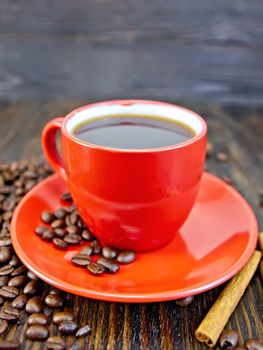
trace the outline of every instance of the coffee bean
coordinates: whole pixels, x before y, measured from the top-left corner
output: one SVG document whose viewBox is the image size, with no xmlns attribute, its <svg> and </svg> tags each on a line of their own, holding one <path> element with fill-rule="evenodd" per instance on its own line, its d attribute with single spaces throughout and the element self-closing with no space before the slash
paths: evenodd
<svg viewBox="0 0 263 350">
<path fill-rule="evenodd" d="M 45 305 L 44 305 L 43 309 L 43 313 L 48 317 L 52 315 L 53 311 L 54 310 L 50 308 Z"/>
<path fill-rule="evenodd" d="M 35 229 L 35 233 L 40 236 L 42 236 L 48 229 L 49 231 L 48 227 L 41 225 L 37 226 Z"/>
<path fill-rule="evenodd" d="M 58 325 L 63 322 L 66 321 L 72 321 L 74 320 L 74 316 L 73 314 L 69 312 L 64 311 L 62 312 L 57 312 L 54 314 L 52 319 L 54 324 L 57 325 Z"/>
<path fill-rule="evenodd" d="M 76 338 L 84 337 L 85 336 L 91 332 L 91 327 L 89 325 L 85 325 L 85 326 L 80 327 L 76 334 Z"/>
<path fill-rule="evenodd" d="M 28 282 L 24 288 L 23 293 L 27 295 L 34 295 L 36 293 L 38 285 L 38 281 L 34 280 L 33 280 L 29 282 Z"/>
<path fill-rule="evenodd" d="M 92 263 L 88 265 L 87 268 L 91 273 L 95 275 L 99 275 L 105 272 L 105 267 L 96 263 Z"/>
<path fill-rule="evenodd" d="M 84 229 L 81 234 L 82 238 L 87 241 L 91 241 L 94 240 L 94 236 L 93 235 L 89 230 L 85 229 Z"/>
<path fill-rule="evenodd" d="M 56 288 L 52 288 L 51 290 L 50 288 L 49 294 L 53 295 L 57 295 L 61 296 L 62 292 L 58 289 Z"/>
<path fill-rule="evenodd" d="M 83 254 L 78 254 L 74 256 L 73 255 L 72 259 L 71 259 L 74 264 L 80 266 L 84 266 L 84 267 L 90 264 L 91 263 L 91 259 L 90 256 Z"/>
<path fill-rule="evenodd" d="M 233 348 L 233 350 L 248 350 L 246 348 L 242 347 L 238 347 L 240 346 Z"/>
<path fill-rule="evenodd" d="M 58 308 L 62 306 L 63 305 L 63 301 L 60 295 L 54 294 L 50 294 L 46 296 L 45 301 L 46 305 L 50 307 L 51 308 Z"/>
<path fill-rule="evenodd" d="M 25 273 L 26 271 L 27 273 L 27 268 L 23 265 L 22 265 L 18 267 L 11 273 L 11 276 L 17 276 Z"/>
<path fill-rule="evenodd" d="M 219 345 L 221 349 L 229 350 L 239 345 L 238 333 L 233 330 L 224 330 L 220 336 L 219 341 Z"/>
<path fill-rule="evenodd" d="M 61 198 L 62 201 L 68 202 L 72 202 L 72 198 L 70 193 L 68 192 L 64 193 L 63 193 L 60 198 Z"/>
<path fill-rule="evenodd" d="M 4 304 L 5 300 L 4 299 L 1 295 L 0 297 L 0 306 Z"/>
<path fill-rule="evenodd" d="M 102 252 L 103 257 L 111 259 L 113 259 L 117 257 L 117 252 L 114 248 L 110 247 L 103 247 Z"/>
<path fill-rule="evenodd" d="M 11 340 L 6 340 L 4 341 L 0 341 L 0 350 L 19 350 L 21 349 L 21 345 L 20 345 L 19 341 Z"/>
<path fill-rule="evenodd" d="M 79 218 L 76 224 L 79 228 L 84 228 L 85 226 L 85 225 L 81 219 L 82 218 Z"/>
<path fill-rule="evenodd" d="M 66 231 L 71 235 L 75 235 L 79 233 L 80 233 L 80 228 L 75 225 L 70 225 L 66 227 Z"/>
<path fill-rule="evenodd" d="M 109 273 L 114 273 L 118 272 L 119 268 L 119 265 L 112 260 L 107 258 L 101 257 L 97 260 L 97 263 L 105 267 L 105 271 Z"/>
<path fill-rule="evenodd" d="M 51 225 L 51 226 L 53 229 L 62 228 L 65 226 L 65 222 L 61 219 L 57 219 L 53 221 Z"/>
<path fill-rule="evenodd" d="M 38 280 L 38 278 L 32 271 L 28 271 L 27 273 L 27 277 L 31 280 Z"/>
<path fill-rule="evenodd" d="M 6 263 L 11 259 L 12 255 L 12 253 L 10 247 L 0 247 L 0 263 Z"/>
<path fill-rule="evenodd" d="M 0 239 L 0 247 L 6 246 L 10 246 L 11 244 L 11 239 L 7 237 Z"/>
<path fill-rule="evenodd" d="M 76 331 L 78 327 L 78 325 L 73 321 L 67 321 L 69 320 L 61 322 L 58 326 L 59 331 L 64 334 L 74 334 Z"/>
<path fill-rule="evenodd" d="M 64 340 L 61 337 L 57 336 L 53 336 L 48 338 L 46 343 L 47 345 L 47 349 L 52 350 L 64 350 L 66 349 L 66 345 Z"/>
<path fill-rule="evenodd" d="M 80 254 L 90 255 L 88 256 L 92 255 L 93 251 L 93 250 L 90 246 L 86 246 L 84 247 L 80 250 Z"/>
<path fill-rule="evenodd" d="M 58 229 L 54 229 L 54 232 L 57 237 L 62 238 L 66 235 L 66 230 L 62 228 L 56 228 Z"/>
<path fill-rule="evenodd" d="M 48 229 L 42 234 L 41 238 L 45 241 L 52 241 L 55 236 L 55 234 L 53 230 L 49 229 Z"/>
<path fill-rule="evenodd" d="M 28 325 L 30 326 L 35 324 L 44 325 L 44 326 L 47 325 L 48 321 L 48 317 L 45 315 L 41 313 L 34 313 L 30 315 L 28 319 Z"/>
<path fill-rule="evenodd" d="M 0 290 L 0 296 L 4 297 L 6 299 L 13 299 L 17 297 L 19 293 L 19 290 L 17 288 L 10 286 L 3 286 Z"/>
<path fill-rule="evenodd" d="M 19 310 L 15 308 L 11 307 L 5 307 L 7 308 L 2 308 L 0 311 L 0 319 L 2 319 L 8 321 L 14 321 L 18 319 L 19 317 Z"/>
<path fill-rule="evenodd" d="M 68 213 L 66 209 L 62 208 L 59 209 L 54 212 L 55 217 L 58 219 L 64 219 Z"/>
<path fill-rule="evenodd" d="M 69 244 L 74 245 L 79 244 L 81 240 L 81 237 L 78 235 L 72 234 L 68 234 L 64 237 L 64 241 Z"/>
<path fill-rule="evenodd" d="M 10 194 L 12 191 L 12 186 L 1 186 L 0 189 L 0 194 Z"/>
<path fill-rule="evenodd" d="M 28 297 L 26 295 L 22 294 L 18 296 L 12 301 L 12 302 L 11 306 L 20 310 L 20 309 L 24 309 L 25 306 L 28 300 Z"/>
<path fill-rule="evenodd" d="M 31 340 L 38 341 L 46 340 L 49 336 L 49 331 L 47 327 L 42 325 L 40 325 L 36 324 L 38 325 L 33 325 L 29 327 L 26 331 L 26 337 Z"/>
<path fill-rule="evenodd" d="M 216 160 L 219 162 L 228 162 L 229 160 L 229 156 L 223 152 L 217 152 L 216 155 Z"/>
<path fill-rule="evenodd" d="M 42 302 L 40 298 L 36 296 L 28 300 L 26 304 L 26 309 L 25 307 L 26 312 L 31 314 L 34 313 L 40 313 L 42 309 Z"/>
<path fill-rule="evenodd" d="M 117 261 L 122 264 L 128 264 L 134 261 L 136 256 L 135 257 L 135 253 L 132 251 L 124 251 L 120 253 L 119 253 L 117 257 Z"/>
<path fill-rule="evenodd" d="M 0 287 L 2 287 L 8 284 L 9 278 L 10 277 L 4 276 L 0 276 Z"/>
<path fill-rule="evenodd" d="M 99 254 L 101 250 L 101 246 L 99 242 L 97 240 L 93 240 L 90 245 L 91 245 L 91 246 L 93 249 L 93 254 Z"/>
<path fill-rule="evenodd" d="M 3 334 L 6 330 L 8 328 L 8 324 L 6 320 L 4 320 L 0 319 L 0 334 Z"/>
<path fill-rule="evenodd" d="M 244 345 L 247 350 L 263 350 L 263 342 L 259 340 L 251 339 L 250 339 L 246 341 Z"/>
<path fill-rule="evenodd" d="M 193 296 L 189 296 L 181 299 L 176 300 L 175 302 L 178 306 L 185 307 L 192 303 L 194 299 Z"/>
<path fill-rule="evenodd" d="M 9 286 L 20 288 L 21 287 L 25 284 L 27 280 L 26 276 L 22 275 L 14 277 L 9 280 L 8 285 Z"/>
<path fill-rule="evenodd" d="M 66 249 L 68 246 L 68 244 L 63 240 L 59 238 L 55 237 L 54 239 L 53 237 L 53 242 L 56 248 L 59 249 Z"/>
<path fill-rule="evenodd" d="M 16 267 L 20 265 L 21 263 L 21 262 L 18 257 L 14 254 L 13 253 L 11 260 L 9 261 L 9 265 Z"/>
<path fill-rule="evenodd" d="M 55 217 L 52 212 L 48 211 L 43 211 L 41 214 L 41 219 L 44 223 L 51 224 L 55 219 Z"/>
</svg>

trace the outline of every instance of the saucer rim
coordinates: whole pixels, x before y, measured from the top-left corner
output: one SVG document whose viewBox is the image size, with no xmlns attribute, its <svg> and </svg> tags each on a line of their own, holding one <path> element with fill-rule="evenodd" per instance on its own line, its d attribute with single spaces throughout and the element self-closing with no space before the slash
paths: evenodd
<svg viewBox="0 0 263 350">
<path fill-rule="evenodd" d="M 232 187 L 218 177 L 208 172 L 204 172 L 203 176 L 210 177 L 217 184 L 227 186 L 228 190 L 241 202 L 249 217 L 250 223 L 249 240 L 245 249 L 239 259 L 229 268 L 220 274 L 204 283 L 202 282 L 197 283 L 190 287 L 175 290 L 171 289 L 167 291 L 140 293 L 135 293 L 100 291 L 92 289 L 82 288 L 61 280 L 44 271 L 39 267 L 24 253 L 20 247 L 19 241 L 16 234 L 16 225 L 19 213 L 25 202 L 43 186 L 57 178 L 64 182 L 66 182 L 55 173 L 49 176 L 31 189 L 21 200 L 14 211 L 10 228 L 12 244 L 17 255 L 24 265 L 33 272 L 41 279 L 51 285 L 67 292 L 77 295 L 98 300 L 117 302 L 139 303 L 144 302 L 156 302 L 180 299 L 188 296 L 202 293 L 218 286 L 227 281 L 242 269 L 253 253 L 257 244 L 258 234 L 258 227 L 257 220 L 252 208 L 244 197 Z"/>
</svg>

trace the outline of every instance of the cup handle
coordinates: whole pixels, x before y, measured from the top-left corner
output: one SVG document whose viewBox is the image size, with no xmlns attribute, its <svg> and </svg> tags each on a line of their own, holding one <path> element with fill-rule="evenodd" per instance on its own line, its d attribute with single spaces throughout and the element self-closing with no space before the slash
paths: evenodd
<svg viewBox="0 0 263 350">
<path fill-rule="evenodd" d="M 47 123 L 42 132 L 42 145 L 44 153 L 48 162 L 58 175 L 59 175 L 66 181 L 67 179 L 65 170 L 61 156 L 58 151 L 56 143 L 56 135 L 59 130 L 61 130 L 61 126 L 63 119 L 64 118 L 60 117 L 52 120 Z"/>
</svg>

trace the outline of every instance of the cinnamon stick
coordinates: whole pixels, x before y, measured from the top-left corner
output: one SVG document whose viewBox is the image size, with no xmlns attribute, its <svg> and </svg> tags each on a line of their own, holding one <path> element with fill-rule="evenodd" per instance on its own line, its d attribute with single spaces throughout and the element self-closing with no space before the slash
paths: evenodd
<svg viewBox="0 0 263 350">
<path fill-rule="evenodd" d="M 234 276 L 226 286 L 203 320 L 199 326 L 195 333 L 197 340 L 201 342 L 205 342 L 209 347 L 214 347 L 218 339 L 231 315 L 235 309 L 243 294 L 254 274 L 257 268 L 261 258 L 261 252 L 256 250 L 253 254 L 250 259 L 247 263 L 238 274 Z"/>
</svg>

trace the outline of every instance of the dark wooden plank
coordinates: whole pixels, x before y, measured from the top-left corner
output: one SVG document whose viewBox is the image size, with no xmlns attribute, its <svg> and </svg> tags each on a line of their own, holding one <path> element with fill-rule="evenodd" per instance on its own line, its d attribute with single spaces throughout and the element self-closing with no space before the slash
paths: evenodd
<svg viewBox="0 0 263 350">
<path fill-rule="evenodd" d="M 137 304 L 133 305 L 101 302 L 70 295 L 67 301 L 67 309 L 72 311 L 81 322 L 92 324 L 92 332 L 88 337 L 75 343 L 73 337 L 69 338 L 69 344 L 74 349 L 154 349 L 190 349 L 199 350 L 207 348 L 195 341 L 193 333 L 223 288 L 221 286 L 208 292 L 196 296 L 194 303 L 184 309 L 176 305 L 174 301 L 149 304 Z M 207 120 L 209 127 L 209 138 L 213 143 L 216 151 L 226 151 L 230 157 L 230 164 L 221 164 L 215 161 L 214 155 L 207 163 L 207 167 L 214 173 L 222 177 L 227 175 L 232 178 L 240 190 L 252 205 L 257 215 L 261 230 L 263 229 L 262 210 L 258 206 L 257 194 L 262 185 L 263 146 L 262 141 L 263 129 L 262 118 L 263 108 L 247 108 L 233 107 L 221 108 L 217 105 L 196 104 L 192 103 L 184 105 L 200 113 Z M 41 129 L 48 119 L 63 114 L 86 102 L 77 100 L 61 101 L 0 103 L 0 157 L 9 160 L 33 156 L 41 154 L 40 137 Z M 226 327 L 238 330 L 242 341 L 250 337 L 261 338 L 263 333 L 262 283 L 258 272 L 249 286 Z M 21 323 L 18 327 L 13 326 L 3 338 L 19 336 L 23 343 L 23 349 L 44 350 L 46 345 L 39 343 L 32 343 L 25 340 L 24 334 L 26 325 L 22 314 Z M 45 287 L 43 291 L 43 298 L 49 288 Z M 56 335 L 57 330 L 53 329 Z"/>
</svg>

